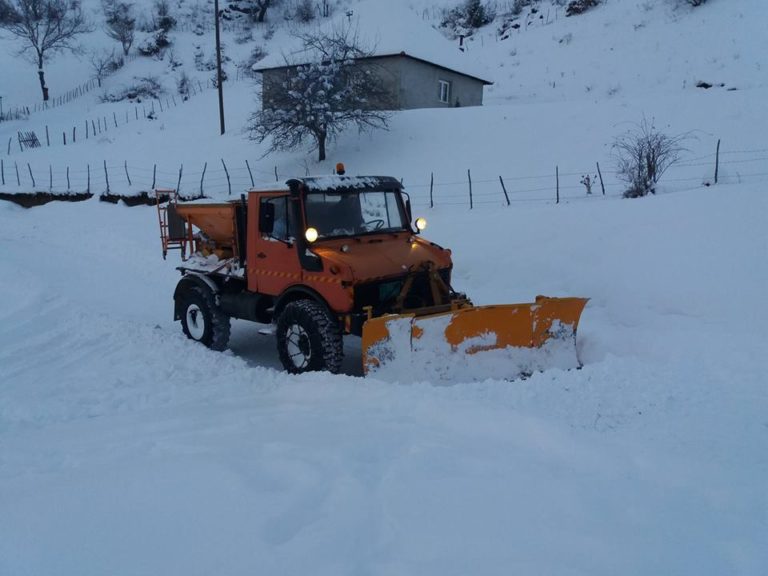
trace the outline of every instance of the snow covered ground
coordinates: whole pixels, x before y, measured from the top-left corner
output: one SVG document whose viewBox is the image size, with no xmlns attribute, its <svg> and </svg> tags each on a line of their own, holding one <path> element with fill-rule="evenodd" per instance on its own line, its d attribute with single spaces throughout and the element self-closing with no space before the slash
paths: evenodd
<svg viewBox="0 0 768 576">
<path fill-rule="evenodd" d="M 390 132 L 341 138 L 326 164 L 318 165 L 306 151 L 277 154 L 257 164 L 261 151 L 238 131 L 254 104 L 246 81 L 227 86 L 229 133 L 218 138 L 214 92 L 206 92 L 150 121 L 131 123 L 89 141 L 5 155 L 4 142 L 15 130 L 123 111 L 85 98 L 18 123 L 0 123 L 0 159 L 47 173 L 47 166 L 113 165 L 117 190 L 146 190 L 153 163 L 173 187 L 181 162 L 193 188 L 205 162 L 237 164 L 236 194 L 247 184 L 246 158 L 264 181 L 305 171 L 324 173 L 339 159 L 355 172 L 402 176 L 419 212 L 430 220 L 425 236 L 454 250 L 455 286 L 481 304 L 527 301 L 537 294 L 589 296 L 578 337 L 582 370 L 549 370 L 522 381 L 415 381 L 408 372 L 386 381 L 359 377 L 359 342 L 349 339 L 343 375 L 282 373 L 273 340 L 247 322 L 234 322 L 231 352 L 214 353 L 186 340 L 171 317 L 176 262 L 161 260 L 155 209 L 99 203 L 54 203 L 28 210 L 0 201 L 0 575 L 376 574 L 761 575 L 768 573 L 768 304 L 768 216 L 764 49 L 768 43 L 760 1 L 710 2 L 694 11 L 613 1 L 591 14 L 532 26 L 513 39 L 520 62 L 512 79 L 502 72 L 482 109 L 410 111 L 394 116 Z M 673 134 L 691 132 L 685 157 L 662 181 L 662 194 L 639 200 L 623 200 L 609 158 L 611 140 L 645 114 Z M 485 37 L 469 44 L 492 71 L 509 70 L 511 46 Z M 587 196 L 578 181 L 598 160 L 606 173 L 608 195 Z M 724 81 L 737 91 L 694 89 L 693 79 Z M 715 143 L 722 138 L 720 183 L 712 187 Z M 647 54 L 638 75 L 622 65 L 633 52 Z M 689 50 L 692 40 L 716 28 L 702 55 Z M 559 165 L 564 202 L 554 205 L 554 165 Z M 468 210 L 466 169 L 475 179 L 476 208 Z M 222 174 L 209 174 L 212 193 L 227 194 Z M 436 172 L 435 208 L 428 208 L 429 172 Z M 132 188 L 118 174 L 124 160 L 134 172 Z M 497 176 L 504 175 L 513 201 L 506 207 Z M 421 14 L 435 2 L 401 2 Z M 530 49 L 552 64 L 549 73 L 534 61 Z M 0 191 L 29 191 L 13 181 Z M 105 187 L 93 171 L 94 192 Z M 571 32 L 568 49 L 558 40 Z M 658 40 L 658 51 L 641 52 Z M 0 52 L 3 67 L 14 60 Z"/>
</svg>

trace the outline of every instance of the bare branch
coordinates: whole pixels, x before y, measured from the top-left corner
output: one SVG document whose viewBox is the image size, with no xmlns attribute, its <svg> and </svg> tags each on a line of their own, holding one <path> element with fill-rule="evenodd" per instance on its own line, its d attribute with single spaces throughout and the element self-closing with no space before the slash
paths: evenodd
<svg viewBox="0 0 768 576">
<path fill-rule="evenodd" d="M 391 96 L 385 88 L 380 71 L 373 62 L 359 59 L 372 54 L 361 46 L 356 31 L 342 26 L 327 33 L 316 32 L 299 34 L 304 46 L 304 53 L 308 55 L 308 63 L 295 64 L 285 59 L 285 68 L 270 73 L 262 82 L 262 109 L 252 115 L 247 128 L 252 139 L 261 142 L 271 138 L 271 151 L 295 149 L 308 139 L 312 140 L 319 153 L 319 161 L 325 160 L 325 142 L 334 140 L 348 125 L 353 124 L 361 131 L 379 128 L 386 128 L 392 106 Z"/>
</svg>

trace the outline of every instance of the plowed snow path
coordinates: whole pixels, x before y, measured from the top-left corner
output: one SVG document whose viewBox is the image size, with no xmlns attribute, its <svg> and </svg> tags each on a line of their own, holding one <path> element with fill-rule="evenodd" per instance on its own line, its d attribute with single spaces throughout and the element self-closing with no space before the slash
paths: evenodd
<svg viewBox="0 0 768 576">
<path fill-rule="evenodd" d="M 582 348 L 588 364 L 580 371 L 548 371 L 521 382 L 492 381 L 444 385 L 387 382 L 321 374 L 291 377 L 275 369 L 274 345 L 268 338 L 251 345 L 254 327 L 236 325 L 233 352 L 213 353 L 185 339 L 168 316 L 176 272 L 159 258 L 153 211 L 88 204 L 53 205 L 25 212 L 0 203 L 0 573 L 32 575 L 177 574 L 512 574 L 762 574 L 768 565 L 765 486 L 768 481 L 768 427 L 763 338 L 740 335 L 726 305 L 713 320 L 698 316 L 686 303 L 648 297 L 648 307 L 623 313 L 609 277 L 585 315 Z M 481 286 L 484 262 L 463 269 L 465 283 Z M 763 269 L 732 279 L 752 293 Z M 614 209 L 590 223 L 596 236 Z M 564 255 L 557 263 L 566 275 L 576 274 Z M 703 287 L 703 302 L 722 289 Z M 716 234 L 741 234 L 736 225 Z M 658 275 L 671 272 L 662 259 Z M 461 245 L 456 256 L 468 263 Z"/>
</svg>

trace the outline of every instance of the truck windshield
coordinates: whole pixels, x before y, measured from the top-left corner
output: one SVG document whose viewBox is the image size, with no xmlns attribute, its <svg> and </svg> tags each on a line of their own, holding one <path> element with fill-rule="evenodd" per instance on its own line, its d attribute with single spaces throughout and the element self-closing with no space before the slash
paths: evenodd
<svg viewBox="0 0 768 576">
<path fill-rule="evenodd" d="M 308 193 L 305 200 L 305 209 L 307 226 L 316 228 L 319 238 L 327 238 L 358 235 L 367 233 L 401 231 L 407 229 L 399 193 L 392 191 L 367 191 L 363 192 L 325 193 Z"/>
</svg>

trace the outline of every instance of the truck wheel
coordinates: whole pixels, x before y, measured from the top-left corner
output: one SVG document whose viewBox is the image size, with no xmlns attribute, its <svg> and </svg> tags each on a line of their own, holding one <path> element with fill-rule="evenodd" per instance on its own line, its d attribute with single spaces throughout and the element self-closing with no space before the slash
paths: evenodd
<svg viewBox="0 0 768 576">
<path fill-rule="evenodd" d="M 188 338 L 197 341 L 214 350 L 221 351 L 227 348 L 230 332 L 230 318 L 219 310 L 215 303 L 213 293 L 198 286 L 192 286 L 182 295 L 182 307 L 181 320 L 183 331 Z"/>
<path fill-rule="evenodd" d="M 311 300 L 301 300 L 287 304 L 277 320 L 277 347 L 281 362 L 286 370 L 291 373 L 301 373 L 311 371 L 328 371 L 335 374 L 340 371 L 343 355 L 343 342 L 339 325 L 322 304 Z"/>
</svg>

